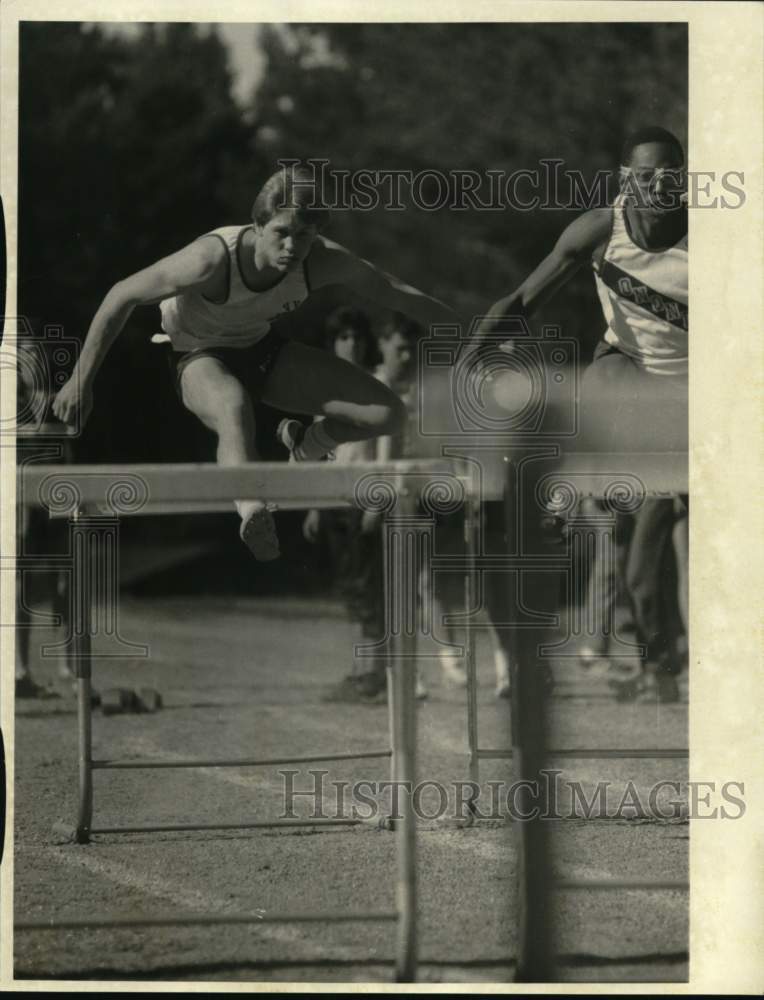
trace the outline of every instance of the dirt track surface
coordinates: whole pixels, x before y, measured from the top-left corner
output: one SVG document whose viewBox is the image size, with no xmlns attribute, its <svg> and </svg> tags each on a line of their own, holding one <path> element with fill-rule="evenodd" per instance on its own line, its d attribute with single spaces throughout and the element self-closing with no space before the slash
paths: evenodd
<svg viewBox="0 0 764 1000">
<path fill-rule="evenodd" d="M 15 909 L 17 920 L 303 911 L 392 910 L 395 904 L 395 836 L 368 826 L 344 828 L 145 833 L 94 836 L 91 845 L 64 844 L 51 832 L 54 822 L 75 820 L 77 796 L 76 705 L 68 683 L 57 679 L 55 660 L 37 663 L 37 678 L 57 684 L 62 699 L 18 703 L 15 739 Z M 324 703 L 322 694 L 349 669 L 354 632 L 334 604 L 295 600 L 183 598 L 125 601 L 119 626 L 124 639 L 150 646 L 150 658 L 98 661 L 93 669 L 95 688 L 153 686 L 162 692 L 165 707 L 154 715 L 93 715 L 94 758 L 283 757 L 388 748 L 386 706 Z M 16 978 L 211 982 L 215 981 L 390 982 L 393 976 L 394 924 L 315 924 L 22 931 L 15 935 Z M 418 836 L 420 982 L 512 982 L 517 942 L 513 824 L 490 818 L 463 830 L 437 820 L 422 820 Z M 564 892 L 556 896 L 561 980 L 684 981 L 687 976 L 688 909 L 686 892 L 646 891 Z M 95 825 L 238 822 L 276 818 L 283 812 L 284 767 L 95 772 Z M 686 819 L 620 818 L 557 821 L 553 824 L 554 872 L 568 878 L 682 879 L 687 877 L 689 825 Z M 572 662 L 555 666 L 556 686 L 549 703 L 558 746 L 683 747 L 687 737 L 686 689 L 679 705 L 615 704 L 602 677 L 585 673 Z M 418 710 L 418 777 L 447 784 L 468 779 L 465 692 L 446 685 L 434 659 L 421 665 L 431 696 Z M 612 781 L 615 806 L 630 779 L 641 794 L 662 778 L 686 782 L 686 762 L 680 760 L 606 761 L 564 761 L 562 779 L 578 780 L 590 796 L 598 781 Z M 492 657 L 484 634 L 478 637 L 480 746 L 501 747 L 510 743 L 507 703 L 494 699 Z M 390 762 L 380 759 L 291 766 L 299 789 L 311 786 L 310 768 L 326 769 L 324 799 L 329 816 L 335 809 L 334 781 L 386 780 Z M 506 761 L 481 762 L 481 782 L 511 778 Z M 56 636 L 35 631 L 33 649 Z M 438 799 L 422 799 L 430 815 L 438 811 Z M 298 800 L 295 811 L 306 816 L 312 805 Z"/>
</svg>

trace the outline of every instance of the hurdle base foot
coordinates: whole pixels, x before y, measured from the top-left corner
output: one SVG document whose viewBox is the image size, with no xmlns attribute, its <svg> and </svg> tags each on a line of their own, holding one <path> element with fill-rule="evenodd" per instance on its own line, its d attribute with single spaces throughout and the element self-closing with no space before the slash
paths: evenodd
<svg viewBox="0 0 764 1000">
<path fill-rule="evenodd" d="M 466 815 L 461 817 L 449 817 L 438 820 L 438 827 L 442 829 L 451 829 L 456 830 L 469 828 L 473 826 L 475 822 L 475 816 L 472 811 L 468 811 Z"/>
<path fill-rule="evenodd" d="M 58 822 L 53 825 L 52 830 L 57 837 L 62 838 L 63 843 L 69 843 L 86 844 L 90 843 L 89 831 L 87 829 L 62 822 Z"/>
<path fill-rule="evenodd" d="M 387 816 L 381 816 L 379 817 L 373 817 L 366 819 L 362 819 L 358 821 L 358 825 L 362 826 L 375 831 L 379 831 L 388 832 L 394 829 L 395 820 Z"/>
</svg>

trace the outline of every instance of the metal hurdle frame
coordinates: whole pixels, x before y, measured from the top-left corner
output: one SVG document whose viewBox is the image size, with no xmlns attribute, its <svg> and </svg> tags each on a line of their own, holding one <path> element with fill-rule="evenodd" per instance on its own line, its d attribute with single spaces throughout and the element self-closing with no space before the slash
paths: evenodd
<svg viewBox="0 0 764 1000">
<path fill-rule="evenodd" d="M 538 788 L 543 798 L 545 786 L 540 774 L 549 758 L 598 759 L 688 759 L 687 748 L 549 748 L 545 723 L 543 683 L 536 665 L 540 628 L 518 629 L 519 662 L 512 665 L 512 747 L 496 749 L 479 747 L 475 637 L 470 612 L 474 613 L 476 572 L 479 561 L 479 513 L 473 492 L 466 498 L 465 521 L 466 561 L 465 571 L 466 601 L 467 730 L 470 780 L 478 784 L 480 760 L 513 759 L 526 792 L 531 787 Z M 538 553 L 545 547 L 542 521 L 548 513 L 539 505 L 541 484 L 550 498 L 558 488 L 576 500 L 583 495 L 612 498 L 613 488 L 624 490 L 624 476 L 615 470 L 628 469 L 628 475 L 641 485 L 642 495 L 665 497 L 688 491 L 688 454 L 666 452 L 623 454 L 567 453 L 547 460 L 536 475 L 522 476 L 509 456 L 504 456 L 507 474 L 504 494 L 505 518 L 508 524 L 516 523 L 516 504 L 521 503 L 520 557 L 513 564 L 522 563 L 522 552 Z M 548 982 L 554 979 L 555 958 L 551 944 L 553 932 L 552 894 L 557 891 L 584 890 L 606 891 L 619 890 L 689 890 L 685 880 L 557 879 L 550 878 L 547 824 L 538 818 L 518 823 L 518 880 L 519 910 L 517 982 Z M 562 569 L 566 561 L 545 556 L 546 568 Z M 530 794 L 524 794 L 522 808 L 531 805 Z M 497 560 L 492 557 L 485 561 L 493 567 Z"/>
<path fill-rule="evenodd" d="M 467 726 L 470 780 L 478 782 L 480 759 L 515 759 L 519 776 L 531 783 L 549 756 L 586 759 L 687 758 L 687 749 L 547 749 L 543 731 L 542 696 L 536 670 L 520 669 L 513 672 L 513 746 L 502 750 L 479 747 L 476 662 L 471 612 L 475 606 L 479 545 L 479 503 L 502 498 L 508 511 L 513 500 L 509 483 L 498 489 L 495 469 L 484 483 L 465 472 L 465 462 L 436 460 L 341 467 L 307 463 L 298 467 L 264 463 L 230 469 L 207 465 L 114 467 L 29 465 L 23 469 L 24 502 L 46 505 L 54 514 L 72 518 L 72 539 L 86 534 L 91 516 L 83 507 L 100 503 L 102 513 L 143 514 L 210 512 L 230 509 L 231 497 L 254 495 L 288 509 L 340 507 L 359 502 L 358 481 L 365 480 L 371 507 L 386 513 L 387 551 L 422 559 L 425 548 L 419 542 L 425 520 L 414 512 L 422 490 L 401 485 L 401 476 L 459 477 L 464 487 L 466 559 L 462 561 L 466 579 L 465 650 L 467 673 Z M 81 616 L 74 634 L 73 660 L 78 690 L 80 797 L 77 827 L 58 825 L 56 831 L 83 844 L 94 834 L 334 825 L 357 825 L 361 820 L 289 820 L 220 824 L 181 824 L 92 828 L 93 770 L 165 767 L 235 767 L 390 757 L 393 781 L 415 786 L 415 734 L 414 671 L 402 669 L 404 660 L 416 657 L 416 629 L 410 610 L 417 605 L 416 573 L 400 573 L 405 586 L 394 612 L 399 626 L 390 630 L 388 655 L 395 669 L 389 671 L 391 749 L 382 751 L 260 760 L 93 761 L 92 756 L 91 713 L 90 587 L 87 546 L 74 543 L 73 592 L 87 595 L 74 609 Z M 396 825 L 398 865 L 397 906 L 395 912 L 319 913 L 179 917 L 173 914 L 134 919 L 19 922 L 17 930 L 48 930 L 99 927 L 150 927 L 172 925 L 389 921 L 397 922 L 396 979 L 401 983 L 415 980 L 417 958 L 415 822 L 410 795 L 404 795 L 401 822 Z M 519 916 L 518 982 L 549 982 L 554 959 L 549 948 L 551 917 L 551 890 L 687 889 L 686 881 L 571 880 L 552 882 L 548 877 L 544 823 L 530 821 L 520 824 L 518 852 Z M 614 469 L 626 467 L 643 482 L 645 495 L 662 496 L 685 491 L 687 456 L 665 453 L 624 455 L 580 454 L 556 455 L 547 465 L 556 478 L 574 477 L 579 492 L 599 497 L 611 482 Z M 175 499 L 179 474 L 189 477 L 196 498 L 181 504 Z M 540 518 L 523 519 L 525 540 L 538 540 Z M 492 568 L 516 568 L 519 560 L 490 558 Z M 399 519 L 401 524 L 398 546 L 390 545 L 390 524 Z M 392 495 L 380 485 L 392 481 L 400 485 Z M 565 561 L 550 559 L 547 568 L 561 568 Z M 402 502 L 396 518 L 389 517 L 397 499 Z M 535 500 L 536 480 L 526 502 Z M 315 482 L 322 482 L 321 497 L 316 496 Z M 148 488 L 144 497 L 139 496 L 141 482 Z M 109 486 L 104 505 L 104 476 Z M 435 560 L 445 567 L 453 559 Z"/>
<path fill-rule="evenodd" d="M 73 616 L 70 657 L 77 685 L 79 796 L 77 825 L 57 824 L 54 831 L 79 844 L 89 844 L 93 835 L 135 833 L 360 825 L 367 821 L 355 819 L 284 820 L 204 824 L 166 824 L 93 827 L 93 774 L 94 770 L 262 766 L 390 757 L 392 779 L 404 787 L 399 820 L 393 823 L 397 840 L 396 909 L 390 912 L 288 913 L 181 916 L 173 914 L 142 918 L 29 921 L 16 923 L 16 930 L 57 930 L 112 927 L 145 928 L 172 925 L 395 921 L 397 928 L 395 971 L 397 982 L 415 981 L 417 958 L 416 829 L 413 802 L 416 773 L 415 661 L 420 617 L 417 583 L 419 571 L 431 554 L 422 537 L 432 519 L 416 511 L 421 498 L 432 515 L 445 494 L 452 505 L 466 495 L 463 483 L 457 490 L 454 462 L 430 460 L 334 466 L 323 463 L 262 463 L 226 468 L 210 465 L 155 465 L 118 467 L 24 465 L 20 471 L 19 503 L 47 507 L 53 516 L 70 518 L 72 569 Z M 250 496 L 272 502 L 285 509 L 330 508 L 355 504 L 385 514 L 387 636 L 390 748 L 385 750 L 257 759 L 94 760 L 92 753 L 92 674 L 93 542 L 101 520 L 115 525 L 115 515 L 230 511 L 234 499 Z M 177 502 L 178 486 L 194 494 L 193 502 Z"/>
<path fill-rule="evenodd" d="M 611 455 L 600 453 L 570 453 L 561 456 L 552 475 L 562 483 L 573 482 L 580 495 L 603 497 L 611 485 L 623 478 L 612 470 L 620 467 L 629 469 L 629 474 L 639 479 L 645 486 L 644 496 L 661 497 L 687 491 L 687 454 L 667 453 L 636 453 L 629 455 Z M 477 577 L 478 561 L 493 568 L 518 568 L 519 559 L 480 558 L 479 501 L 473 489 L 465 498 L 465 528 L 466 556 L 465 573 L 466 595 L 465 635 L 467 678 L 467 731 L 469 776 L 475 783 L 479 781 L 480 760 L 513 759 L 515 748 L 483 748 L 479 744 L 475 647 L 475 631 L 470 612 L 476 608 L 475 581 Z M 547 756 L 583 759 L 688 759 L 687 748 L 565 748 L 545 750 Z M 501 497 L 508 509 L 508 516 L 514 516 L 513 500 L 509 490 L 503 490 Z M 550 568 L 564 568 L 568 561 L 566 557 L 550 560 L 545 564 Z M 488 494 L 481 499 L 497 499 L 495 483 L 490 483 Z M 510 456 L 504 456 L 505 469 L 510 470 Z"/>
</svg>

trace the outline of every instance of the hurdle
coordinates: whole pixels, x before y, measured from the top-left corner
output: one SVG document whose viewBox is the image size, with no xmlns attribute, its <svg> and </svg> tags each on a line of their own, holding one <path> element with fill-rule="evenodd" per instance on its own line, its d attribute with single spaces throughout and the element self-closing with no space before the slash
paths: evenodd
<svg viewBox="0 0 764 1000">
<path fill-rule="evenodd" d="M 562 455 L 553 472 L 546 471 L 541 474 L 543 488 L 553 501 L 556 494 L 564 501 L 566 512 L 583 496 L 617 501 L 621 493 L 628 492 L 631 497 L 660 497 L 687 492 L 688 460 L 686 453 L 661 452 L 620 455 L 597 453 L 570 452 Z M 480 782 L 480 760 L 512 759 L 516 754 L 516 747 L 492 748 L 480 746 L 479 737 L 475 648 L 475 631 L 469 611 L 477 606 L 476 584 L 478 560 L 481 568 L 512 570 L 539 568 L 539 558 L 526 554 L 486 555 L 481 551 L 479 525 L 479 502 L 473 491 L 464 499 L 466 552 L 464 561 L 466 598 L 465 633 L 467 679 L 467 737 L 469 774 L 471 781 Z M 688 759 L 688 748 L 546 748 L 549 757 L 589 759 Z M 543 558 L 545 568 L 563 570 L 569 565 L 569 557 L 552 554 Z M 459 560 L 442 556 L 433 561 L 438 567 L 455 568 Z M 501 494 L 508 509 L 506 517 L 515 519 L 514 502 L 508 491 Z M 499 499 L 494 480 L 489 480 L 489 489 L 483 499 Z M 503 457 L 505 469 L 509 469 L 510 455 Z"/>
<path fill-rule="evenodd" d="M 516 974 L 517 982 L 546 982 L 554 980 L 555 956 L 551 943 L 554 935 L 554 893 L 574 891 L 688 891 L 686 880 L 560 879 L 551 877 L 548 824 L 543 821 L 547 791 L 541 772 L 550 759 L 687 759 L 687 748 L 553 748 L 550 744 L 544 705 L 546 695 L 538 664 L 543 652 L 555 648 L 542 642 L 546 626 L 543 620 L 531 627 L 516 628 L 512 675 L 511 712 L 512 747 L 495 749 L 479 746 L 476 661 L 470 610 L 476 608 L 475 587 L 477 565 L 496 568 L 564 571 L 569 558 L 557 556 L 548 521 L 572 511 L 582 496 L 602 497 L 616 511 L 643 497 L 663 497 L 688 492 L 688 458 L 686 453 L 587 454 L 571 452 L 527 465 L 506 455 L 506 487 L 503 498 L 510 552 L 500 557 L 480 555 L 479 519 L 473 496 L 468 498 L 465 515 L 466 567 L 466 601 L 467 731 L 470 780 L 478 785 L 480 760 L 510 759 L 514 761 L 521 788 L 522 814 L 534 816 L 518 824 L 518 956 Z M 531 582 L 521 592 L 519 571 L 510 586 L 514 607 L 546 608 L 549 585 L 539 581 L 541 574 L 531 572 Z M 532 804 L 531 787 L 539 792 L 539 807 L 535 816 L 528 811 Z"/>
<path fill-rule="evenodd" d="M 435 513 L 462 503 L 467 487 L 451 461 L 428 460 L 339 466 L 323 463 L 255 463 L 230 468 L 210 464 L 111 466 L 23 464 L 18 471 L 18 503 L 46 507 L 52 516 L 69 518 L 71 537 L 73 610 L 71 659 L 77 684 L 79 799 L 76 825 L 57 824 L 54 832 L 83 845 L 94 835 L 174 831 L 354 826 L 368 821 L 357 819 L 292 819 L 204 824 L 131 824 L 108 827 L 94 825 L 93 774 L 99 770 L 273 766 L 280 764 L 390 758 L 392 779 L 408 793 L 401 797 L 400 816 L 395 818 L 397 865 L 396 908 L 389 912 L 249 914 L 184 917 L 176 913 L 146 918 L 19 921 L 17 931 L 44 931 L 89 928 L 233 923 L 393 921 L 397 928 L 395 970 L 397 982 L 415 981 L 417 960 L 416 832 L 412 796 L 416 783 L 415 662 L 419 622 L 418 573 L 430 550 L 421 539 Z M 388 633 L 382 653 L 388 658 L 390 748 L 360 752 L 234 759 L 95 760 L 92 753 L 92 612 L 95 595 L 92 565 L 101 527 L 106 523 L 112 544 L 116 544 L 115 526 L 123 516 L 232 510 L 234 500 L 251 497 L 270 502 L 283 509 L 358 506 L 384 515 L 386 571 L 385 576 Z M 186 504 L 177 498 L 188 493 L 195 498 Z"/>
<path fill-rule="evenodd" d="M 122 515 L 158 514 L 231 510 L 232 499 L 255 495 L 286 509 L 366 505 L 386 515 L 386 556 L 402 569 L 422 556 L 423 518 L 414 511 L 421 499 L 430 510 L 465 508 L 466 559 L 460 562 L 467 579 L 467 612 L 473 606 L 477 564 L 516 570 L 519 560 L 513 555 L 484 557 L 477 549 L 480 502 L 503 499 L 508 510 L 511 504 L 509 455 L 478 488 L 463 464 L 452 459 L 336 467 L 311 462 L 294 467 L 278 463 L 229 468 L 205 465 L 104 467 L 27 465 L 22 469 L 20 502 L 46 506 L 54 516 L 69 517 L 73 533 L 76 577 L 87 580 L 87 522 Z M 415 783 L 415 719 L 412 671 L 401 666 L 416 655 L 415 574 L 402 572 L 394 577 L 405 583 L 393 601 L 395 622 L 390 635 L 390 749 L 350 755 L 210 761 L 93 761 L 91 749 L 90 648 L 86 618 L 75 633 L 80 747 L 80 802 L 77 826 L 58 829 L 83 844 L 94 834 L 197 829 L 238 829 L 277 825 L 321 825 L 318 821 L 97 828 L 92 825 L 94 770 L 115 768 L 260 766 L 297 762 L 390 757 L 393 780 Z M 326 922 L 368 920 L 397 922 L 396 980 L 413 981 L 417 969 L 415 824 L 409 796 L 404 796 L 401 823 L 396 825 L 398 872 L 396 911 L 387 913 L 229 915 L 225 918 L 164 915 L 148 918 L 61 922 L 42 921 L 18 923 L 18 930 L 51 930 L 91 926 L 140 927 L 190 923 Z M 523 823 L 519 840 L 520 940 L 518 980 L 543 982 L 548 964 L 549 895 L 553 889 L 603 888 L 640 889 L 685 887 L 681 884 L 562 882 L 553 887 L 547 878 L 544 831 Z M 513 723 L 513 747 L 495 750 L 479 747 L 473 626 L 466 614 L 466 637 L 469 759 L 470 775 L 478 779 L 480 759 L 513 758 L 522 777 L 537 773 L 547 755 L 596 758 L 656 756 L 646 749 L 548 750 L 533 719 L 543 693 L 532 690 L 534 671 L 523 671 L 514 680 L 513 712 L 523 702 L 528 706 L 526 730 Z M 614 486 L 622 488 L 623 475 L 614 478 L 614 468 L 635 469 L 646 495 L 666 495 L 682 469 L 682 455 L 644 455 L 561 454 L 556 450 L 549 463 L 547 487 L 574 482 L 576 495 L 599 495 Z M 177 501 L 178 475 L 195 495 L 187 507 Z M 543 556 L 544 567 L 562 569 L 563 561 L 555 554 Z M 657 756 L 686 756 L 687 751 L 668 749 Z M 440 566 L 458 565 L 450 558 L 433 560 Z M 538 531 L 537 519 L 531 518 L 529 532 Z M 536 475 L 532 500 L 541 477 Z"/>
</svg>

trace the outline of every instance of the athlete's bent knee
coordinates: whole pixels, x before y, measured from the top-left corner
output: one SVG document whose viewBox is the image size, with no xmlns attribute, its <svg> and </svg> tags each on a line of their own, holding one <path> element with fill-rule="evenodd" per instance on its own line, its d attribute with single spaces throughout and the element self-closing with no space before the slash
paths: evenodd
<svg viewBox="0 0 764 1000">
<path fill-rule="evenodd" d="M 218 433 L 223 432 L 228 429 L 248 427 L 253 418 L 251 402 L 242 392 L 234 391 L 219 394 L 212 398 L 208 398 L 202 401 L 184 398 L 184 404 L 193 412 L 209 427 Z"/>
</svg>

